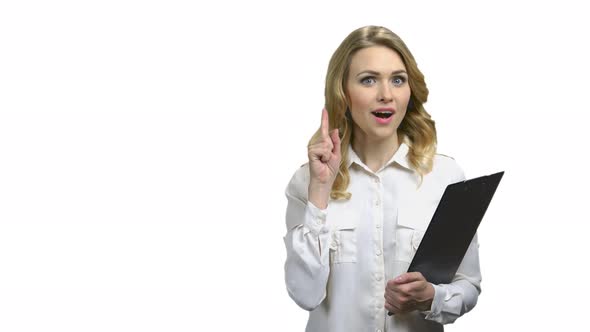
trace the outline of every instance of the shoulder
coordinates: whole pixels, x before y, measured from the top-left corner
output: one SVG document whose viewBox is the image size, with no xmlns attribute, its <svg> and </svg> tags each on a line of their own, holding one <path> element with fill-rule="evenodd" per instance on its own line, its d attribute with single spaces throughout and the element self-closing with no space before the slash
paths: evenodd
<svg viewBox="0 0 590 332">
<path fill-rule="evenodd" d="M 286 194 L 300 199 L 306 201 L 308 194 L 308 189 L 310 178 L 309 164 L 305 163 L 298 168 L 294 173 L 289 182 L 286 189 Z"/>
<path fill-rule="evenodd" d="M 434 157 L 433 169 L 432 173 L 436 173 L 437 175 L 445 178 L 451 183 L 453 183 L 465 180 L 465 175 L 463 169 L 453 157 L 443 154 L 437 153 Z"/>
</svg>

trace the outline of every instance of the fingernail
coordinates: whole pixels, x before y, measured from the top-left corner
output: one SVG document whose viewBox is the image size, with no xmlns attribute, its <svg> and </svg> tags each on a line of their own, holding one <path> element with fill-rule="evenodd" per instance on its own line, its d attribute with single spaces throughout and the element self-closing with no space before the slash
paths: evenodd
<svg viewBox="0 0 590 332">
<path fill-rule="evenodd" d="M 394 279 L 396 280 L 394 281 L 398 282 L 402 281 L 402 277 L 401 276 Z"/>
</svg>

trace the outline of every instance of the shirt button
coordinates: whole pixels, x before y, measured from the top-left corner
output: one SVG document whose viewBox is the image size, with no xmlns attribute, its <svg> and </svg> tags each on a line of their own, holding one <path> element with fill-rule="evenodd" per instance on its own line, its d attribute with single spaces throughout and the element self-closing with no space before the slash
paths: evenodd
<svg viewBox="0 0 590 332">
<path fill-rule="evenodd" d="M 383 330 L 380 329 L 376 330 L 376 332 L 383 332 L 381 331 Z"/>
<path fill-rule="evenodd" d="M 379 249 L 377 249 L 376 254 L 378 256 L 380 256 L 382 253 L 383 252 Z"/>
<path fill-rule="evenodd" d="M 381 228 L 381 224 L 376 224 L 376 228 L 378 229 Z"/>
<path fill-rule="evenodd" d="M 379 200 L 375 200 L 375 205 L 378 206 L 380 205 L 380 201 Z"/>
<path fill-rule="evenodd" d="M 374 180 L 375 183 L 379 183 L 380 182 L 379 178 L 375 177 Z"/>
<path fill-rule="evenodd" d="M 379 281 L 383 280 L 382 279 L 381 275 L 380 274 L 376 276 L 376 279 Z"/>
</svg>

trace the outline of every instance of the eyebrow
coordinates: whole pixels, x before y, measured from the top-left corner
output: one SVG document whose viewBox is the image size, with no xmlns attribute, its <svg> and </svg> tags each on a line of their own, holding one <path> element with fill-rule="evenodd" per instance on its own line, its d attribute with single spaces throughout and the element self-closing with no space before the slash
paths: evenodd
<svg viewBox="0 0 590 332">
<path fill-rule="evenodd" d="M 365 70 L 356 75 L 357 77 L 363 74 L 369 74 L 377 76 L 381 75 L 379 74 L 381 73 L 371 70 Z M 391 73 L 391 75 L 395 75 L 403 73 L 407 74 L 408 73 L 404 70 L 396 70 Z"/>
</svg>

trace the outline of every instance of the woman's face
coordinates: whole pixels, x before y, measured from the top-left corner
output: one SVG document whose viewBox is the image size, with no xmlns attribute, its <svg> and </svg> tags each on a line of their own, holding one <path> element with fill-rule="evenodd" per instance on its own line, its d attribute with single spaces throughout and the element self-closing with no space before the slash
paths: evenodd
<svg viewBox="0 0 590 332">
<path fill-rule="evenodd" d="M 398 53 L 384 46 L 373 46 L 357 51 L 352 57 L 346 84 L 349 101 L 349 106 L 354 124 L 354 130 L 355 136 L 365 141 L 379 141 L 396 137 L 397 129 L 405 115 L 411 92 L 408 82 L 408 76 L 405 65 Z"/>
</svg>

